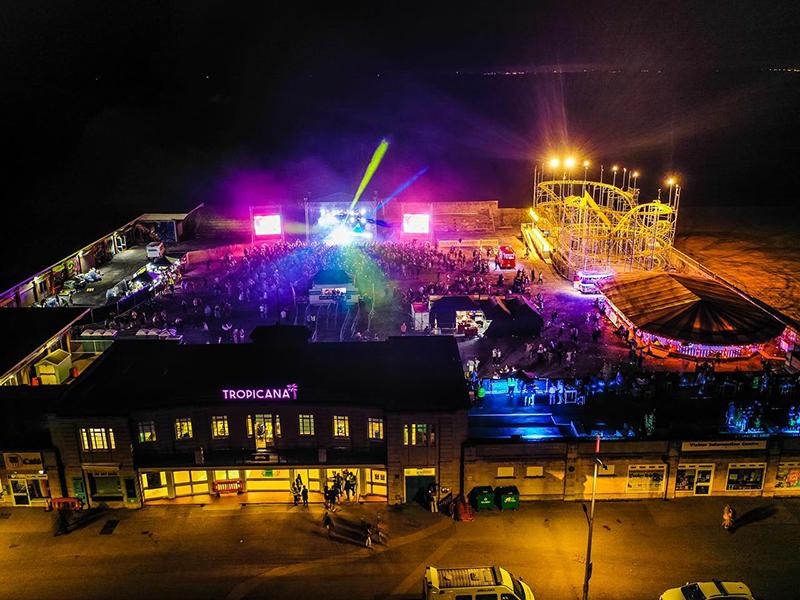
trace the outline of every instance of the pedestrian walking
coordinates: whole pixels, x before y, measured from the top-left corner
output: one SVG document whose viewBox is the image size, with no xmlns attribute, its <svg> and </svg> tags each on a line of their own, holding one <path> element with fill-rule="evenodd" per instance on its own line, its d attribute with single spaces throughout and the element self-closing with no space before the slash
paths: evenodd
<svg viewBox="0 0 800 600">
<path fill-rule="evenodd" d="M 323 528 L 327 530 L 329 538 L 333 533 L 334 527 L 334 523 L 328 511 L 325 511 L 323 515 L 322 524 Z"/>
</svg>

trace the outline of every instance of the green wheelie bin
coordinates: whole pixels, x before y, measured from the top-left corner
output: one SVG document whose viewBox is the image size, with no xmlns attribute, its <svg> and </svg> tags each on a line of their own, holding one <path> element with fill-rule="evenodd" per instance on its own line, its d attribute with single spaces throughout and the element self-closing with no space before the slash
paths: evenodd
<svg viewBox="0 0 800 600">
<path fill-rule="evenodd" d="M 480 486 L 473 488 L 470 494 L 473 506 L 477 511 L 484 510 L 492 510 L 494 503 L 494 489 L 490 486 Z"/>
<path fill-rule="evenodd" d="M 507 486 L 503 487 L 499 487 L 495 489 L 495 499 L 497 504 L 501 511 L 509 509 L 514 510 L 519 509 L 520 496 L 519 489 L 515 486 Z"/>
</svg>

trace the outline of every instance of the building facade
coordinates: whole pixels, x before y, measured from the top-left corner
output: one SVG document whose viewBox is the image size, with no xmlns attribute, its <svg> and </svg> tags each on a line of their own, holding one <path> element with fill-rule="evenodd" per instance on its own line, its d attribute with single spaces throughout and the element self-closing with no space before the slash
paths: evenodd
<svg viewBox="0 0 800 600">
<path fill-rule="evenodd" d="M 355 492 L 363 501 L 400 502 L 420 500 L 433 482 L 440 493 L 460 490 L 461 449 L 466 438 L 469 398 L 453 338 L 390 338 L 387 342 L 340 344 L 308 344 L 304 341 L 280 339 L 286 331 L 260 337 L 258 343 L 238 346 L 184 346 L 152 342 L 119 342 L 102 355 L 79 382 L 69 388 L 59 409 L 49 416 L 49 430 L 62 462 L 67 496 L 81 498 L 87 506 L 138 507 L 145 503 L 205 503 L 230 493 L 246 503 L 287 502 L 293 482 L 298 481 L 308 488 L 310 501 L 322 501 L 322 492 L 339 477 L 355 481 Z"/>
</svg>

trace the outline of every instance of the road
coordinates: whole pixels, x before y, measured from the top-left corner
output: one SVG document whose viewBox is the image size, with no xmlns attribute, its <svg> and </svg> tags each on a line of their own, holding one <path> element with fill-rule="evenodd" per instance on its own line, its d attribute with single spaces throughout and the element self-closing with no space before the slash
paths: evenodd
<svg viewBox="0 0 800 600">
<path fill-rule="evenodd" d="M 473 522 L 459 524 L 416 508 L 345 507 L 341 519 L 371 518 L 381 509 L 390 531 L 390 545 L 369 550 L 344 539 L 329 540 L 319 526 L 321 509 L 251 506 L 232 511 L 195 507 L 155 507 L 137 511 L 115 511 L 68 535 L 53 537 L 53 515 L 28 509 L 0 509 L 11 517 L 0 519 L 0 598 L 18 600 L 80 597 L 84 599 L 177 598 L 237 600 L 247 598 L 405 599 L 419 596 L 423 567 L 501 564 L 530 583 L 538 600 L 570 600 L 580 597 L 586 534 L 585 518 L 579 503 L 530 503 L 513 513 L 480 513 Z M 746 581 L 762 600 L 783 600 L 796 597 L 800 564 L 795 553 L 800 539 L 800 500 L 734 499 L 739 515 L 755 514 L 757 519 L 731 534 L 719 528 L 722 497 L 673 501 L 606 502 L 598 504 L 591 599 L 626 600 L 656 598 L 665 589 L 688 581 L 718 578 Z M 98 534 L 109 518 L 121 520 L 111 535 Z"/>
</svg>

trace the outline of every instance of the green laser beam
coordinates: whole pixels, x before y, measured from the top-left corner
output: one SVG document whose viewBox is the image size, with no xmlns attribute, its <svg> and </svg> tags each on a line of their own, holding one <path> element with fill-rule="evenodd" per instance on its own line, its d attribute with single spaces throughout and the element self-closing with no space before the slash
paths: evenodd
<svg viewBox="0 0 800 600">
<path fill-rule="evenodd" d="M 385 139 L 383 139 L 375 151 L 367 168 L 355 195 L 351 204 L 349 210 L 352 211 L 371 179 L 381 162 L 388 148 L 389 142 Z"/>
</svg>

